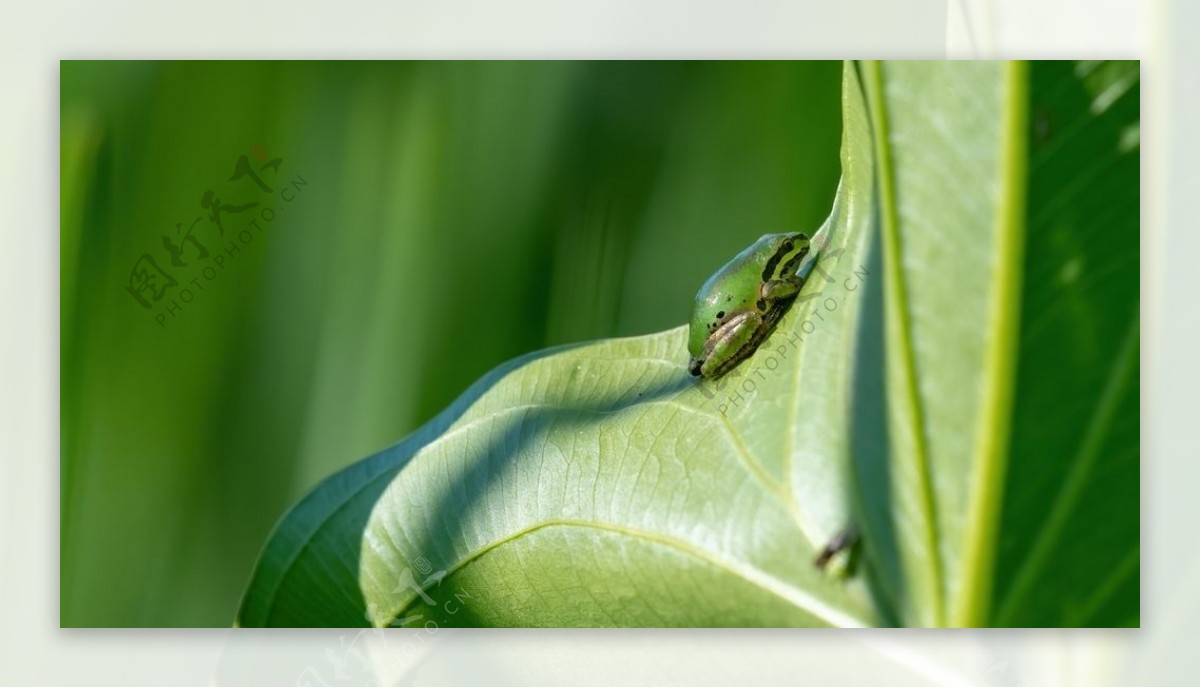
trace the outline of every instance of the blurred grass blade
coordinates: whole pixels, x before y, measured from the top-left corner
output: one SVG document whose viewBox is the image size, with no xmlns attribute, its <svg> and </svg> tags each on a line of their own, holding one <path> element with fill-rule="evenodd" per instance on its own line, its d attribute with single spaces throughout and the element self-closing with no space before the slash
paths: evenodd
<svg viewBox="0 0 1200 688">
<path fill-rule="evenodd" d="M 1021 328 L 1009 467 L 1003 486 L 1004 501 L 999 523 L 992 624 L 1007 626 L 1139 626 L 1140 474 L 1139 302 L 1140 122 L 1139 63 L 1117 62 L 1037 62 L 1030 69 L 1028 201 L 1024 219 L 1027 245 L 1021 289 Z"/>
</svg>

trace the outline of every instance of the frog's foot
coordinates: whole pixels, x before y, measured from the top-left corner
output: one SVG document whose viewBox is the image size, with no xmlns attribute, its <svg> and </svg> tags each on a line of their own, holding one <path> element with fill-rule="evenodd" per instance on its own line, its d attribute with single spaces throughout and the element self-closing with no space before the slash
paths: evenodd
<svg viewBox="0 0 1200 688">
<path fill-rule="evenodd" d="M 763 283 L 760 289 L 760 310 L 766 310 L 765 306 L 795 296 L 799 291 L 803 282 L 798 276 L 782 279 L 773 279 Z"/>
<path fill-rule="evenodd" d="M 851 549 L 858 540 L 858 536 L 857 529 L 853 526 L 850 526 L 838 532 L 823 548 L 814 561 L 814 566 L 819 569 L 824 569 L 829 562 L 837 553 Z"/>
</svg>

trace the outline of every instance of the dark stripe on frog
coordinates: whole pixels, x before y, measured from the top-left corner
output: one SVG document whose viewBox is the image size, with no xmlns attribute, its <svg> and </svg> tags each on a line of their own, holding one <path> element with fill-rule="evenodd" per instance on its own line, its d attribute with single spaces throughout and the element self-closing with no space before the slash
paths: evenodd
<svg viewBox="0 0 1200 688">
<path fill-rule="evenodd" d="M 794 276 L 797 269 L 804 258 L 808 253 L 808 247 L 805 247 L 798 252 L 784 265 L 780 272 L 781 275 L 790 276 Z"/>
<path fill-rule="evenodd" d="M 793 242 L 787 239 L 767 262 L 761 276 L 762 281 L 766 282 L 773 278 L 776 266 L 783 257 L 785 255 L 794 248 Z"/>
</svg>

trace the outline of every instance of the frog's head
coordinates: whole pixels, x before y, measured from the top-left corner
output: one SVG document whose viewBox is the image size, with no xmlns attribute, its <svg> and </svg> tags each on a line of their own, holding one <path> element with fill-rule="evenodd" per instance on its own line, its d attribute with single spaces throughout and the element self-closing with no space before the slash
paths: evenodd
<svg viewBox="0 0 1200 688">
<path fill-rule="evenodd" d="M 772 240 L 768 245 L 768 250 L 763 253 L 768 256 L 766 265 L 762 274 L 764 282 L 770 279 L 781 280 L 795 278 L 804 259 L 809 253 L 812 243 L 806 233 L 794 233 L 771 235 Z"/>
</svg>

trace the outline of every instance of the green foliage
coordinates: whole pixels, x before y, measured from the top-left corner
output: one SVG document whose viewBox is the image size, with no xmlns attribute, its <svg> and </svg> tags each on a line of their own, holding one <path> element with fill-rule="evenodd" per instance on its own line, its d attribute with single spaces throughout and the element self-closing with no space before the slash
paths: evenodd
<svg viewBox="0 0 1200 688">
<path fill-rule="evenodd" d="M 849 417 L 847 356 L 856 324 L 857 305 L 851 300 L 803 344 L 781 333 L 768 341 L 772 353 L 717 384 L 695 384 L 686 371 L 686 329 L 535 354 L 491 373 L 430 425 L 398 445 L 340 474 L 309 496 L 284 520 L 268 547 L 251 585 L 239 620 L 242 625 L 390 625 L 417 618 L 455 625 L 622 626 L 866 625 L 875 621 L 864 586 L 828 578 L 811 565 L 818 550 L 847 520 L 843 502 Z M 873 189 L 869 130 L 861 91 L 851 78 L 845 88 L 847 126 L 843 150 L 844 184 L 827 259 L 838 282 L 857 279 L 849 268 L 866 263 Z M 778 328 L 798 340 L 802 322 L 822 308 L 819 281 L 813 280 Z M 435 570 L 446 575 L 421 596 L 415 585 Z M 471 600 L 452 616 L 447 611 L 457 594 Z"/>
<path fill-rule="evenodd" d="M 896 622 L 911 625 L 1118 625 L 1136 623 L 1138 578 L 1137 249 L 1129 237 L 1137 223 L 1136 65 L 889 63 L 862 67 L 867 106 L 854 69 L 845 72 L 843 182 L 829 228 L 834 242 L 820 265 L 829 273 L 812 280 L 773 338 L 733 378 L 711 388 L 690 384 L 679 363 L 684 330 L 531 355 L 493 372 L 422 432 L 331 479 L 286 517 L 264 554 L 239 619 L 247 625 L 394 624 L 429 618 L 453 625 L 853 625 Z M 867 574 L 844 579 L 814 571 L 811 556 L 848 516 L 852 503 L 865 537 Z"/>
<path fill-rule="evenodd" d="M 840 63 L 736 62 L 523 62 L 65 62 L 61 65 L 62 624 L 66 626 L 229 626 L 264 542 L 282 514 L 322 479 L 421 427 L 489 370 L 519 355 L 549 346 L 665 330 L 685 321 L 697 286 L 719 265 L 766 230 L 815 227 L 825 217 L 838 177 Z M 154 318 L 178 291 L 145 311 L 125 289 L 134 261 L 145 252 L 170 269 L 161 241 L 202 214 L 201 196 L 211 188 L 227 203 L 259 202 L 279 215 L 210 282 L 190 269 L 177 272 L 182 286 L 196 275 L 204 289 L 162 328 Z M 258 144 L 284 163 L 264 181 L 306 179 L 309 185 L 291 202 L 258 191 L 249 179 L 229 181 L 236 160 Z M 245 213 L 230 213 L 224 237 L 207 221 L 195 228 L 215 255 L 249 225 Z"/>
<path fill-rule="evenodd" d="M 1003 486 L 1003 506 L 997 528 L 993 621 L 999 625 L 1040 626 L 1138 626 L 1140 617 L 1140 272 L 1139 66 L 1136 62 L 1078 63 L 1037 63 L 1030 76 L 1032 98 L 1025 224 L 1027 246 L 1019 294 L 1021 318 L 1008 467 Z"/>
<path fill-rule="evenodd" d="M 872 512 L 873 531 L 893 552 L 890 580 L 901 580 L 909 622 L 934 625 L 1123 625 L 1137 622 L 1138 481 L 1137 346 L 1138 335 L 1137 146 L 1127 137 L 1138 125 L 1136 65 L 1037 63 L 1032 65 L 899 63 L 867 68 L 884 163 L 881 177 L 886 273 L 887 376 L 890 428 L 886 459 L 874 459 L 897 477 L 866 503 L 893 500 L 893 515 Z"/>
<path fill-rule="evenodd" d="M 725 380 L 698 384 L 683 369 L 687 303 L 706 275 L 763 232 L 817 227 L 836 181 L 835 65 L 677 64 L 65 65 L 63 77 L 63 625 L 220 624 L 274 515 L 317 479 L 446 409 L 400 443 L 330 476 L 280 520 L 258 560 L 238 616 L 239 625 L 701 625 L 917 625 L 1118 626 L 1139 624 L 1138 66 L 1134 63 L 871 63 L 843 70 L 841 180 L 825 236 L 833 243 L 774 336 Z M 128 263 L 162 232 L 121 227 L 129 218 L 176 222 L 180 202 L 227 175 L 221 148 L 261 143 L 313 178 L 311 199 L 164 333 L 124 293 Z M 852 518 L 864 535 L 846 570 L 819 573 L 810 562 L 823 543 Z M 245 110 L 225 113 L 191 89 L 221 85 Z M 165 160 L 201 160 L 164 179 Z M 577 341 L 666 329 L 661 333 L 574 345 Z M 558 345 L 486 371 L 507 357 Z"/>
</svg>

